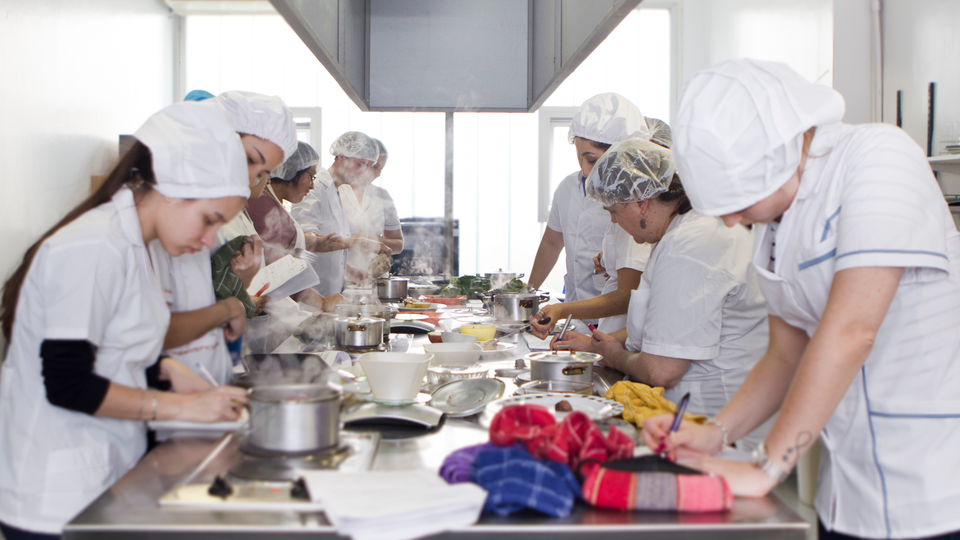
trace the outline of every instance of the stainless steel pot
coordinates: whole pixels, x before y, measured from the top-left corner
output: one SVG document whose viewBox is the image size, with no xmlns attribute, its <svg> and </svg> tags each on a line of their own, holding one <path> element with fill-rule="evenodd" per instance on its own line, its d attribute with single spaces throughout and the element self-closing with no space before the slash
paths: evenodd
<svg viewBox="0 0 960 540">
<path fill-rule="evenodd" d="M 518 273 L 505 272 L 499 271 L 501 272 L 485 273 L 483 274 L 484 278 L 489 279 L 493 283 L 506 283 L 514 279 L 525 277 L 523 273 L 517 274 Z"/>
<path fill-rule="evenodd" d="M 528 354 L 524 357 L 530 364 L 531 369 L 530 376 L 531 381 L 540 380 L 567 381 L 593 384 L 593 363 L 603 359 L 602 355 L 587 352 L 565 351 L 550 351 L 548 352 L 536 352 Z"/>
<path fill-rule="evenodd" d="M 415 299 L 419 299 L 421 296 L 430 295 L 436 295 L 440 293 L 440 287 L 434 285 L 414 284 L 409 284 L 407 291 L 409 296 Z"/>
<path fill-rule="evenodd" d="M 481 295 L 484 305 L 488 306 L 498 323 L 525 323 L 538 312 L 540 303 L 549 300 L 549 296 L 536 293 L 495 293 L 488 295 Z"/>
<path fill-rule="evenodd" d="M 384 341 L 390 333 L 390 320 L 395 319 L 398 312 L 398 308 L 380 304 L 367 304 L 363 305 L 347 304 L 340 304 L 336 306 L 337 312 L 337 317 L 354 318 L 359 316 L 384 319 L 383 330 Z"/>
<path fill-rule="evenodd" d="M 324 385 L 304 384 L 291 385 L 257 386 L 249 390 L 249 402 L 251 410 L 248 442 L 255 447 L 272 451 L 298 453 L 320 450 L 337 446 L 339 442 L 340 416 L 340 392 Z"/>
<path fill-rule="evenodd" d="M 338 317 L 335 321 L 338 346 L 342 347 L 359 348 L 373 348 L 382 344 L 384 331 L 385 320 L 380 318 L 359 316 L 353 317 Z"/>
<path fill-rule="evenodd" d="M 392 277 L 387 278 L 381 278 L 377 280 L 377 285 L 378 295 L 381 300 L 399 300 L 407 297 L 408 282 L 408 278 Z"/>
</svg>

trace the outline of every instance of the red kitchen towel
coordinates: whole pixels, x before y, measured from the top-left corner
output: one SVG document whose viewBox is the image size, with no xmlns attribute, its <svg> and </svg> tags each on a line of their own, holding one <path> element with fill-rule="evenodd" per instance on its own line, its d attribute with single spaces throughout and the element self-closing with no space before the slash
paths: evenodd
<svg viewBox="0 0 960 540">
<path fill-rule="evenodd" d="M 608 469 L 594 465 L 583 482 L 582 495 L 589 504 L 598 507 L 623 510 L 669 510 L 683 512 L 715 512 L 729 509 L 733 502 L 733 496 L 724 478 L 719 476 L 677 474 L 661 472 L 642 472 L 638 473 Z"/>
<path fill-rule="evenodd" d="M 581 462 L 587 460 L 601 462 L 629 457 L 633 455 L 634 443 L 630 437 L 611 426 L 607 437 L 586 414 L 578 411 L 571 412 L 560 424 L 556 424 L 553 414 L 540 405 L 514 405 L 506 407 L 496 414 L 490 425 L 490 441 L 499 446 L 507 446 L 521 441 L 533 456 L 567 464 L 575 472 Z"/>
</svg>

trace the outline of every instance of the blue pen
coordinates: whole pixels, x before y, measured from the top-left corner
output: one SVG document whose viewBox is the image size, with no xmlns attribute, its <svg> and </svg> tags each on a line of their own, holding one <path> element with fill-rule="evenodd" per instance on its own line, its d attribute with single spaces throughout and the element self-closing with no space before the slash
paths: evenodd
<svg viewBox="0 0 960 540">
<path fill-rule="evenodd" d="M 689 402 L 690 394 L 688 391 L 681 399 L 673 422 L 669 431 L 668 435 L 676 432 L 680 425 L 686 408 Z M 665 452 L 661 452 L 660 456 L 664 458 Z"/>
</svg>

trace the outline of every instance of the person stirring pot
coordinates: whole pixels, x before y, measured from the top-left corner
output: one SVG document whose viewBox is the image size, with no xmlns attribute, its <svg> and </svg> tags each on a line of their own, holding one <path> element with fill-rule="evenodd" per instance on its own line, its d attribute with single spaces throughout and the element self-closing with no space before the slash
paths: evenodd
<svg viewBox="0 0 960 540">
<path fill-rule="evenodd" d="M 180 363 L 165 356 L 158 361 L 170 316 L 147 245 L 155 239 L 173 256 L 211 246 L 218 228 L 242 209 L 249 188 L 243 148 L 236 133 L 216 108 L 197 103 L 180 103 L 156 113 L 135 133 L 136 141 L 98 190 L 32 245 L 4 287 L 0 320 L 10 345 L 0 378 L 0 531 L 9 540 L 34 534 L 59 535 L 65 523 L 138 462 L 146 447 L 146 419 L 174 419 L 198 422 L 236 421 L 247 398 L 244 389 L 224 386 L 213 388 Z M 172 393 L 148 389 L 159 380 L 170 382 Z"/>
<path fill-rule="evenodd" d="M 724 63 L 693 76 L 682 93 L 674 135 L 678 163 L 695 210 L 721 217 L 728 226 L 756 223 L 757 246 L 752 260 L 769 306 L 770 343 L 767 351 L 736 395 L 717 416 L 718 425 L 702 427 L 683 424 L 677 433 L 666 436 L 667 417 L 649 418 L 643 432 L 647 445 L 691 458 L 690 466 L 724 476 L 737 496 L 763 496 L 782 480 L 819 436 L 822 448 L 816 504 L 821 539 L 857 537 L 874 538 L 958 537 L 960 529 L 960 466 L 955 453 L 960 444 L 960 333 L 960 237 L 921 148 L 904 131 L 886 124 L 845 125 L 843 98 L 833 89 L 808 82 L 785 64 L 744 59 Z M 778 411 L 778 417 L 752 465 L 710 457 L 726 441 L 735 440 Z"/>
</svg>

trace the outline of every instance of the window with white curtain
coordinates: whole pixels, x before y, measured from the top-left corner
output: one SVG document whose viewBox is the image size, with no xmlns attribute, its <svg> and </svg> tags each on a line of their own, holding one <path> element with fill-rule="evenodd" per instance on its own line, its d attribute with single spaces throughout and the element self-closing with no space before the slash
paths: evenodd
<svg viewBox="0 0 960 540">
<path fill-rule="evenodd" d="M 347 96 L 279 15 L 190 15 L 186 17 L 185 74 L 186 90 L 200 89 L 215 93 L 237 89 L 281 96 L 290 107 L 318 112 L 309 122 L 310 138 L 304 125 L 303 139 L 328 145 L 344 131 L 362 131 L 383 141 L 391 155 L 378 184 L 392 194 L 400 217 L 442 217 L 444 196 L 444 114 L 424 112 L 361 112 Z M 577 168 L 574 150 L 566 142 L 566 123 L 555 123 L 549 131 L 552 152 L 550 182 L 545 189 L 539 181 L 541 135 L 538 126 L 539 113 L 455 113 L 454 118 L 454 217 L 460 221 L 460 273 L 503 271 L 530 272 L 543 227 L 539 206 L 542 188 L 550 198 L 557 178 L 562 178 Z M 544 107 L 577 107 L 586 99 L 600 92 L 617 92 L 634 101 L 645 115 L 670 121 L 671 104 L 675 101 L 674 26 L 673 3 L 640 8 L 629 15 L 547 100 Z M 562 256 L 546 285 L 560 291 L 564 269 Z M 323 167 L 329 167 L 333 159 L 326 148 L 317 148 Z"/>
</svg>

